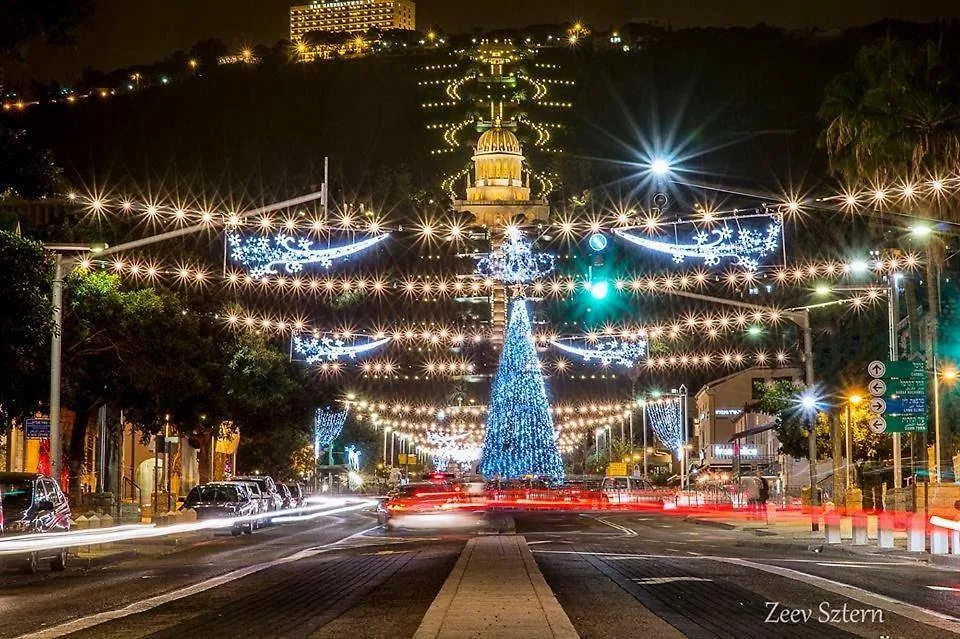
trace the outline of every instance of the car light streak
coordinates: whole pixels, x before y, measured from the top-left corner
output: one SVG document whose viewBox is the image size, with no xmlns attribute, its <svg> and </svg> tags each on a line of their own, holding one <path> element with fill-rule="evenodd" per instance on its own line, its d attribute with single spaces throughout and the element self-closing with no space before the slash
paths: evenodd
<svg viewBox="0 0 960 639">
<path fill-rule="evenodd" d="M 349 503 L 346 499 L 326 501 L 322 505 L 311 506 L 283 511 L 283 515 L 272 516 L 268 513 L 260 513 L 248 516 L 217 519 L 210 519 L 158 527 L 154 524 L 126 525 L 102 529 L 89 529 L 58 533 L 26 535 L 0 539 L 0 556 L 43 550 L 102 544 L 140 539 L 146 539 L 209 530 L 229 529 L 236 525 L 266 519 L 279 523 L 311 520 L 324 516 L 368 508 L 377 502 L 370 500 L 365 500 L 355 503 Z M 339 507 L 331 508 L 331 501 L 335 502 Z"/>
</svg>

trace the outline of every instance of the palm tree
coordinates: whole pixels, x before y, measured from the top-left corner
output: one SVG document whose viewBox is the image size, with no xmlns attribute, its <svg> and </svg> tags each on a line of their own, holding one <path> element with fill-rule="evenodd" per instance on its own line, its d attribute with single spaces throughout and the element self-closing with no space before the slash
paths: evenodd
<svg viewBox="0 0 960 639">
<path fill-rule="evenodd" d="M 953 172 L 960 158 L 960 95 L 957 88 L 956 66 L 949 63 L 940 44 L 931 40 L 917 47 L 888 38 L 878 45 L 863 48 L 856 57 L 853 71 L 837 76 L 828 86 L 818 115 L 825 125 L 820 144 L 827 149 L 832 171 L 851 183 L 887 184 L 893 181 L 913 182 Z M 927 245 L 926 273 L 927 287 L 927 352 L 932 361 L 936 356 L 938 336 L 939 274 L 942 263 L 942 243 L 931 237 Z M 936 219 L 952 213 L 944 210 L 944 203 L 934 200 L 916 204 L 921 217 Z M 916 303 L 907 305 L 912 338 L 918 325 Z M 905 281 L 908 301 L 915 298 L 914 282 L 908 277 Z M 942 434 L 937 432 L 938 447 L 944 440 Z"/>
</svg>

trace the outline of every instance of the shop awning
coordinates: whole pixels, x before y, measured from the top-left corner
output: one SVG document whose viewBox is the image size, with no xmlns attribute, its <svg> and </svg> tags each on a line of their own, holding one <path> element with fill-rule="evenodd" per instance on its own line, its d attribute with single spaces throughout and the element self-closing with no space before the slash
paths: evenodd
<svg viewBox="0 0 960 639">
<path fill-rule="evenodd" d="M 734 442 L 739 439 L 747 437 L 775 428 L 776 425 L 776 421 L 772 421 L 766 424 L 748 429 L 737 433 L 728 440 L 728 442 Z"/>
</svg>

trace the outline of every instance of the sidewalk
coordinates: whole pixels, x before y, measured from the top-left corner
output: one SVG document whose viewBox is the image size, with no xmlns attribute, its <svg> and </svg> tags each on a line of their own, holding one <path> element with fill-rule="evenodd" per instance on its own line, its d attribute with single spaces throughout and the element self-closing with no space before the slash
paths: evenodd
<svg viewBox="0 0 960 639">
<path fill-rule="evenodd" d="M 438 595 L 427 612 L 415 635 L 415 639 L 455 639 L 478 638 L 517 639 L 574 639 L 579 636 L 544 579 L 523 537 L 514 535 L 499 535 L 470 538 Z"/>
<path fill-rule="evenodd" d="M 826 544 L 825 527 L 822 513 L 819 518 L 819 531 L 812 531 L 811 515 L 796 511 L 775 511 L 768 520 L 750 518 L 746 512 L 729 512 L 707 511 L 687 515 L 686 519 L 694 523 L 744 533 L 745 538 L 741 545 L 814 549 L 818 551 L 830 550 L 861 555 L 877 555 L 897 553 L 906 553 L 906 531 L 897 529 L 894 533 L 894 549 L 880 549 L 877 545 L 877 517 L 873 515 L 868 516 L 868 543 L 864 546 L 853 546 L 852 541 L 852 520 L 848 517 L 841 518 L 841 544 Z M 923 553 L 910 553 L 911 558 L 930 562 L 931 555 Z M 958 561 L 958 557 L 943 556 L 947 562 Z"/>
</svg>

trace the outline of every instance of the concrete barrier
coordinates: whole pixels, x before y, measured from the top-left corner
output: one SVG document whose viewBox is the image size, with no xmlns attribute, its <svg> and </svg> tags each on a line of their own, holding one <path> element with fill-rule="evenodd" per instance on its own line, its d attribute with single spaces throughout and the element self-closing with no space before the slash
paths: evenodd
<svg viewBox="0 0 960 639">
<path fill-rule="evenodd" d="M 197 512 L 193 509 L 185 509 L 182 511 L 183 519 L 183 523 L 192 523 L 197 521 Z"/>
<path fill-rule="evenodd" d="M 894 548 L 894 534 L 896 521 L 895 516 L 888 511 L 884 511 L 877 517 L 878 525 L 878 547 L 890 549 Z"/>
<path fill-rule="evenodd" d="M 866 514 L 861 511 L 855 511 L 852 516 L 852 541 L 854 546 L 865 546 L 868 542 L 868 519 Z"/>
<path fill-rule="evenodd" d="M 829 544 L 841 544 L 841 517 L 839 511 L 832 510 L 825 513 L 824 517 L 825 535 L 825 541 Z"/>
<path fill-rule="evenodd" d="M 932 526 L 930 534 L 930 553 L 936 555 L 948 554 L 949 549 L 949 535 L 947 529 L 937 526 Z"/>
<path fill-rule="evenodd" d="M 907 552 L 924 552 L 926 549 L 926 516 L 914 513 L 908 518 L 907 525 Z"/>
</svg>

